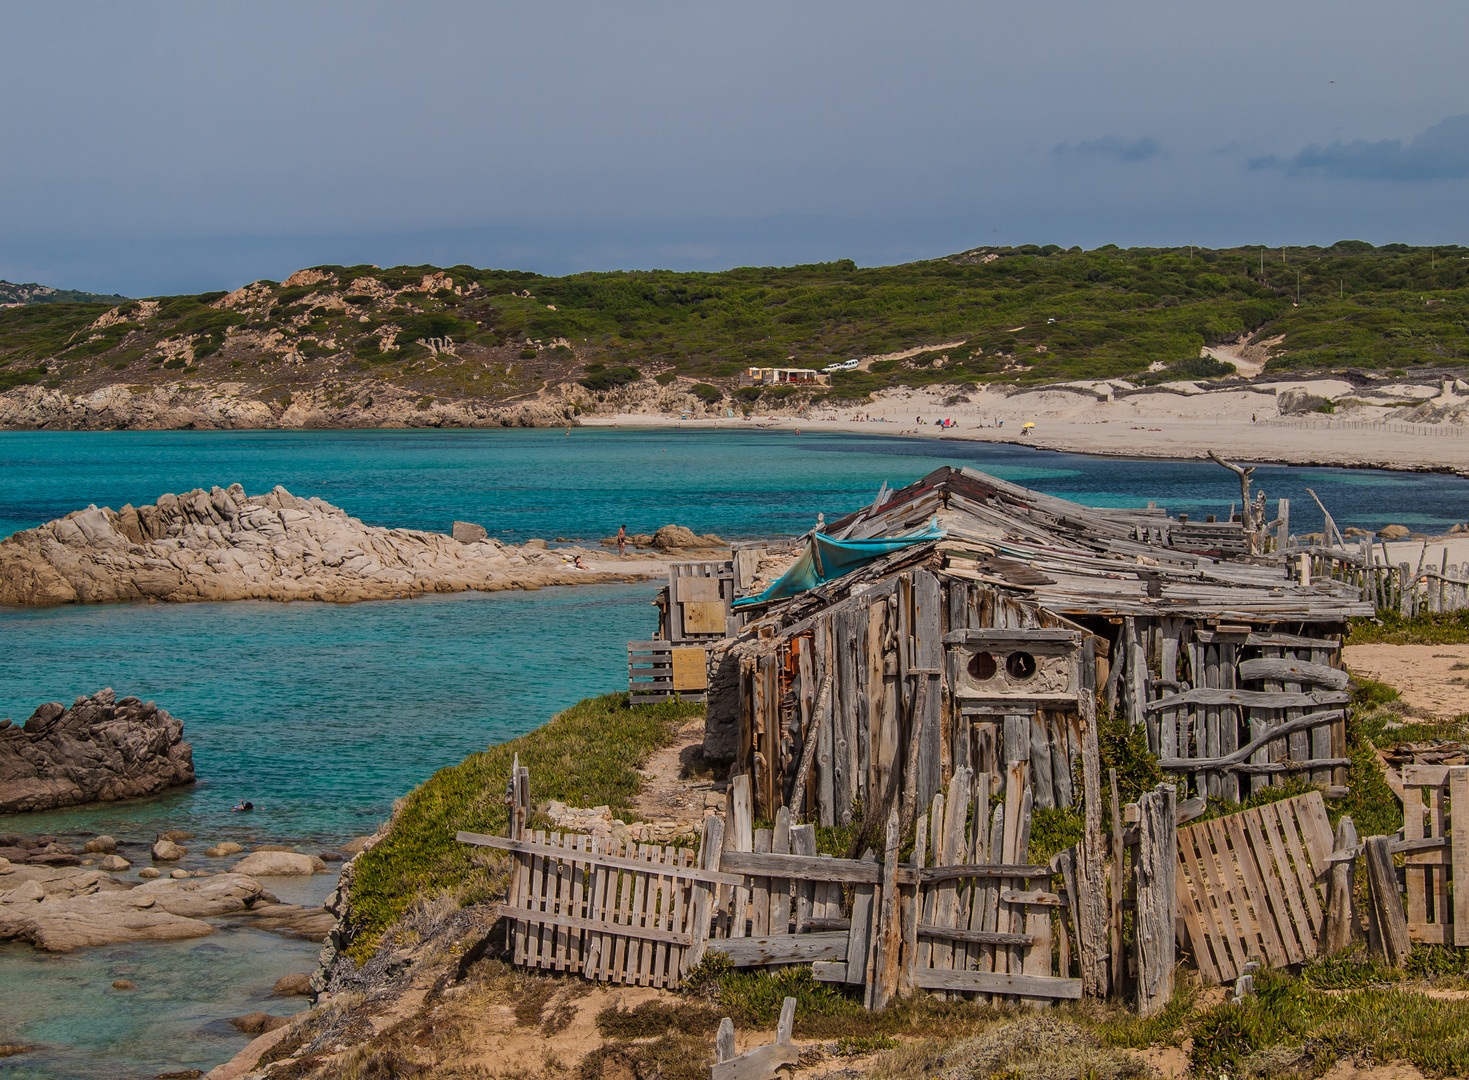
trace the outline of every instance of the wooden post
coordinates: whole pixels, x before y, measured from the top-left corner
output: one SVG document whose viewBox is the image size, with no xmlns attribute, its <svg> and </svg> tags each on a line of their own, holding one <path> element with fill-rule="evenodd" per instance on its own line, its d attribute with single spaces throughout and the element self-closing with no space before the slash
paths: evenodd
<svg viewBox="0 0 1469 1080">
<path fill-rule="evenodd" d="M 1174 954 L 1176 907 L 1177 827 L 1177 801 L 1174 786 L 1161 784 L 1140 800 L 1139 847 L 1135 865 L 1136 885 L 1135 939 L 1138 965 L 1137 1002 L 1140 1016 L 1151 1016 L 1163 1010 L 1171 999 L 1174 981 Z"/>
<path fill-rule="evenodd" d="M 1411 944 L 1408 933 L 1405 914 L 1390 850 L 1391 837 L 1380 836 L 1368 838 L 1366 842 L 1366 863 L 1372 913 L 1369 922 L 1369 944 L 1372 950 L 1388 962 L 1399 967 L 1403 966 L 1411 952 Z"/>
<path fill-rule="evenodd" d="M 877 1010 L 884 1008 L 896 993 L 902 940 L 899 913 L 897 879 L 899 841 L 900 837 L 898 810 L 893 806 L 887 820 L 882 882 L 878 919 L 873 931 L 876 944 L 874 970 L 867 988 L 867 1008 Z"/>
<path fill-rule="evenodd" d="M 1082 688 L 1078 703 L 1081 729 L 1084 831 L 1076 867 L 1077 877 L 1078 960 L 1084 995 L 1104 998 L 1109 991 L 1107 941 L 1106 879 L 1103 869 L 1101 767 L 1097 726 L 1093 642 L 1089 636 L 1084 642 L 1080 681 Z"/>
<path fill-rule="evenodd" d="M 903 958 L 898 990 L 899 994 L 904 997 L 911 996 L 917 987 L 916 974 L 918 955 L 917 926 L 920 919 L 923 898 L 921 885 L 916 872 L 926 864 L 929 816 L 925 814 L 918 819 L 912 865 L 915 871 L 912 887 L 901 887 L 901 901 L 902 943 Z"/>
<path fill-rule="evenodd" d="M 1121 996 L 1126 975 L 1126 964 L 1122 949 L 1122 918 L 1124 850 L 1122 836 L 1122 816 L 1116 768 L 1109 768 L 1111 804 L 1112 831 L 1108 839 L 1111 858 L 1109 900 L 1109 955 L 1111 963 L 1111 991 L 1114 996 Z"/>
<path fill-rule="evenodd" d="M 730 850 L 746 852 L 753 851 L 753 814 L 751 780 L 749 774 L 741 774 L 732 778 L 727 794 L 728 805 L 726 831 L 724 845 Z M 750 890 L 743 886 L 734 888 L 729 938 L 746 937 Z"/>
<path fill-rule="evenodd" d="M 1449 768 L 1448 785 L 1450 802 L 1452 875 L 1455 883 L 1454 898 L 1454 945 L 1469 945 L 1469 888 L 1465 884 L 1469 879 L 1469 767 L 1457 766 Z"/>
<path fill-rule="evenodd" d="M 1353 891 L 1354 860 L 1333 863 L 1330 873 L 1322 948 L 1323 954 L 1330 955 L 1344 950 L 1361 937 Z M 1334 852 L 1342 852 L 1357 847 L 1357 835 L 1351 816 L 1343 816 L 1339 821 L 1334 840 Z"/>
<path fill-rule="evenodd" d="M 702 959 L 706 950 L 710 927 L 711 909 L 715 886 L 705 882 L 696 882 L 693 891 L 689 928 L 690 944 L 684 951 L 680 975 L 685 973 Z M 711 814 L 705 817 L 702 829 L 698 864 L 702 870 L 718 871 L 722 856 L 725 821 L 717 815 Z"/>
</svg>

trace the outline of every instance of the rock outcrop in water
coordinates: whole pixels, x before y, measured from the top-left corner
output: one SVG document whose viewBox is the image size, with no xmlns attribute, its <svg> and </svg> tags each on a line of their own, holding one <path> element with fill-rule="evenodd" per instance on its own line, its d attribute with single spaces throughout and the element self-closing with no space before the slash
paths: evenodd
<svg viewBox="0 0 1469 1080">
<path fill-rule="evenodd" d="M 320 939 L 331 920 L 322 911 L 282 904 L 255 879 L 232 873 L 185 879 L 162 878 L 134 887 L 95 869 L 8 865 L 0 861 L 0 941 L 25 940 L 46 951 L 65 952 L 81 947 L 136 941 L 176 940 L 210 935 L 215 929 L 202 919 L 224 916 L 249 916 L 260 928 L 277 929 L 272 922 L 307 921 Z"/>
<path fill-rule="evenodd" d="M 69 709 L 56 702 L 40 705 L 22 727 L 5 720 L 0 727 L 0 812 L 34 811 L 149 795 L 195 781 L 190 744 L 182 741 L 183 723 L 155 705 L 130 696 L 117 700 L 111 688 L 89 697 L 78 697 Z"/>
<path fill-rule="evenodd" d="M 266 495 L 248 496 L 239 484 L 160 497 L 154 505 L 113 509 L 91 507 L 0 541 L 0 603 L 35 605 L 140 600 L 186 601 L 252 599 L 348 602 L 452 592 L 592 583 L 661 574 L 666 569 L 647 562 L 608 562 L 605 553 L 575 548 L 547 550 L 543 541 L 517 549 L 488 538 L 466 544 L 438 533 L 370 526 L 318 498 L 298 498 L 279 485 Z"/>
</svg>

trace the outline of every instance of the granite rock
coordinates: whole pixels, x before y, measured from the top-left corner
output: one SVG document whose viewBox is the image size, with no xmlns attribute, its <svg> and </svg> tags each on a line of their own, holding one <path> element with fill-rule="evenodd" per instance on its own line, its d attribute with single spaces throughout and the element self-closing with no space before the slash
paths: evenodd
<svg viewBox="0 0 1469 1080">
<path fill-rule="evenodd" d="M 231 873 L 255 876 L 274 876 L 307 875 L 326 871 L 325 863 L 316 857 L 301 853 L 276 851 L 255 851 L 231 867 Z"/>
<path fill-rule="evenodd" d="M 78 697 L 69 709 L 58 703 L 41 704 L 23 726 L 12 725 L 0 730 L 0 812 L 34 811 L 150 795 L 195 781 L 191 745 L 182 740 L 183 723 L 155 705 L 132 696 L 118 699 L 110 688 L 89 697 Z M 47 850 L 53 863 L 75 865 L 81 861 L 67 850 Z"/>
<path fill-rule="evenodd" d="M 298 498 L 279 485 L 265 495 L 248 496 L 239 484 L 161 496 L 153 506 L 84 509 L 0 541 L 0 603 L 36 605 L 142 600 L 190 601 L 252 599 L 346 602 L 473 590 L 488 591 L 601 582 L 656 575 L 666 569 L 652 564 L 585 569 L 574 565 L 575 556 L 604 557 L 588 551 L 508 547 L 489 537 L 467 544 L 435 532 L 369 526 L 319 498 Z"/>
</svg>

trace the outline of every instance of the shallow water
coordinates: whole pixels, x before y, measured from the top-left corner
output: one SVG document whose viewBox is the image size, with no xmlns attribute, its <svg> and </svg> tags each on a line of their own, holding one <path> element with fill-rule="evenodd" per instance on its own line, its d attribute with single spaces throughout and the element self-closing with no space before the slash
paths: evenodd
<svg viewBox="0 0 1469 1080">
<path fill-rule="evenodd" d="M 333 847 L 350 836 L 372 831 L 398 797 L 442 766 L 543 723 L 555 711 L 585 696 L 626 686 L 626 642 L 652 633 L 654 583 L 333 605 L 254 603 L 0 609 L 0 714 L 21 721 L 39 704 L 109 687 L 154 700 L 184 721 L 200 780 L 193 788 L 146 800 L 10 818 L 0 829 L 77 838 L 108 831 L 141 866 L 156 831 L 180 827 L 196 833 L 186 865 L 219 865 L 198 853 L 220 839 Z M 0 537 L 92 503 L 117 507 L 197 486 L 240 482 L 253 494 L 280 482 L 298 496 L 318 495 L 373 524 L 446 530 L 454 519 L 477 521 L 505 539 L 608 536 L 623 522 L 636 534 L 672 521 L 731 537 L 805 532 L 822 510 L 830 520 L 870 500 L 882 481 L 900 487 L 943 463 L 965 464 L 1077 501 L 1121 507 L 1153 500 L 1175 512 L 1224 514 L 1240 496 L 1236 478 L 1213 464 L 1087 458 L 998 445 L 852 435 L 725 431 L 575 429 L 560 431 L 0 433 Z M 0 1041 L 46 1043 L 46 1051 L 0 1060 L 0 1077 L 139 1076 L 226 1060 L 246 1040 L 217 1019 L 290 1003 L 260 1001 L 279 974 L 313 967 L 317 947 L 247 930 L 225 930 L 203 941 L 86 951 L 56 959 L 20 946 L 0 947 L 0 980 L 25 992 L 5 995 Z M 1314 487 L 1342 526 L 1440 528 L 1469 519 L 1469 482 L 1450 476 L 1262 466 L 1254 476 L 1272 498 L 1289 496 L 1296 531 L 1319 528 L 1321 519 L 1304 488 Z M 124 973 L 141 987 L 128 997 L 109 990 Z M 242 797 L 259 807 L 249 816 L 228 811 Z"/>
<path fill-rule="evenodd" d="M 122 944 L 51 956 L 18 944 L 0 945 L 0 966 L 6 985 L 0 1041 L 36 1046 L 31 1052 L 0 1059 L 0 1076 L 8 1080 L 56 1080 L 61 1077 L 135 1078 L 194 1068 L 207 1070 L 234 1055 L 251 1040 L 226 1021 L 254 1010 L 289 1016 L 310 1004 L 307 998 L 272 996 L 270 987 L 281 974 L 314 971 L 321 946 L 214 919 L 216 932 L 208 937 L 176 942 Z M 312 879 L 270 879 L 266 885 L 286 901 L 319 904 L 334 886 L 334 876 L 319 875 Z M 119 978 L 132 981 L 137 989 L 118 992 L 110 984 Z"/>
</svg>

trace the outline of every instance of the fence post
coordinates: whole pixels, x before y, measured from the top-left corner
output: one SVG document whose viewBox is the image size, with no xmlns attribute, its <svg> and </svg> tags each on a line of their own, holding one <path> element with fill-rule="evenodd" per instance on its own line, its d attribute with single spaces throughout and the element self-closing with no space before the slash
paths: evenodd
<svg viewBox="0 0 1469 1080">
<path fill-rule="evenodd" d="M 1135 941 L 1138 971 L 1137 1003 L 1140 1016 L 1150 1016 L 1165 1009 L 1173 993 L 1176 920 L 1177 814 L 1177 790 L 1170 784 L 1159 784 L 1156 789 L 1139 800 L 1139 847 L 1135 864 L 1136 884 Z"/>
<path fill-rule="evenodd" d="M 1369 949 L 1397 967 L 1403 966 L 1412 951 L 1403 904 L 1390 849 L 1392 838 L 1384 836 L 1369 837 L 1366 842 L 1366 862 L 1371 910 L 1369 921 Z"/>
<path fill-rule="evenodd" d="M 1360 935 L 1353 889 L 1353 871 L 1355 860 L 1345 860 L 1333 864 L 1330 873 L 1323 939 L 1323 954 L 1331 955 L 1349 947 Z M 1357 848 L 1357 835 L 1351 816 L 1343 816 L 1339 821 L 1334 840 L 1334 852 L 1339 853 Z"/>
</svg>

